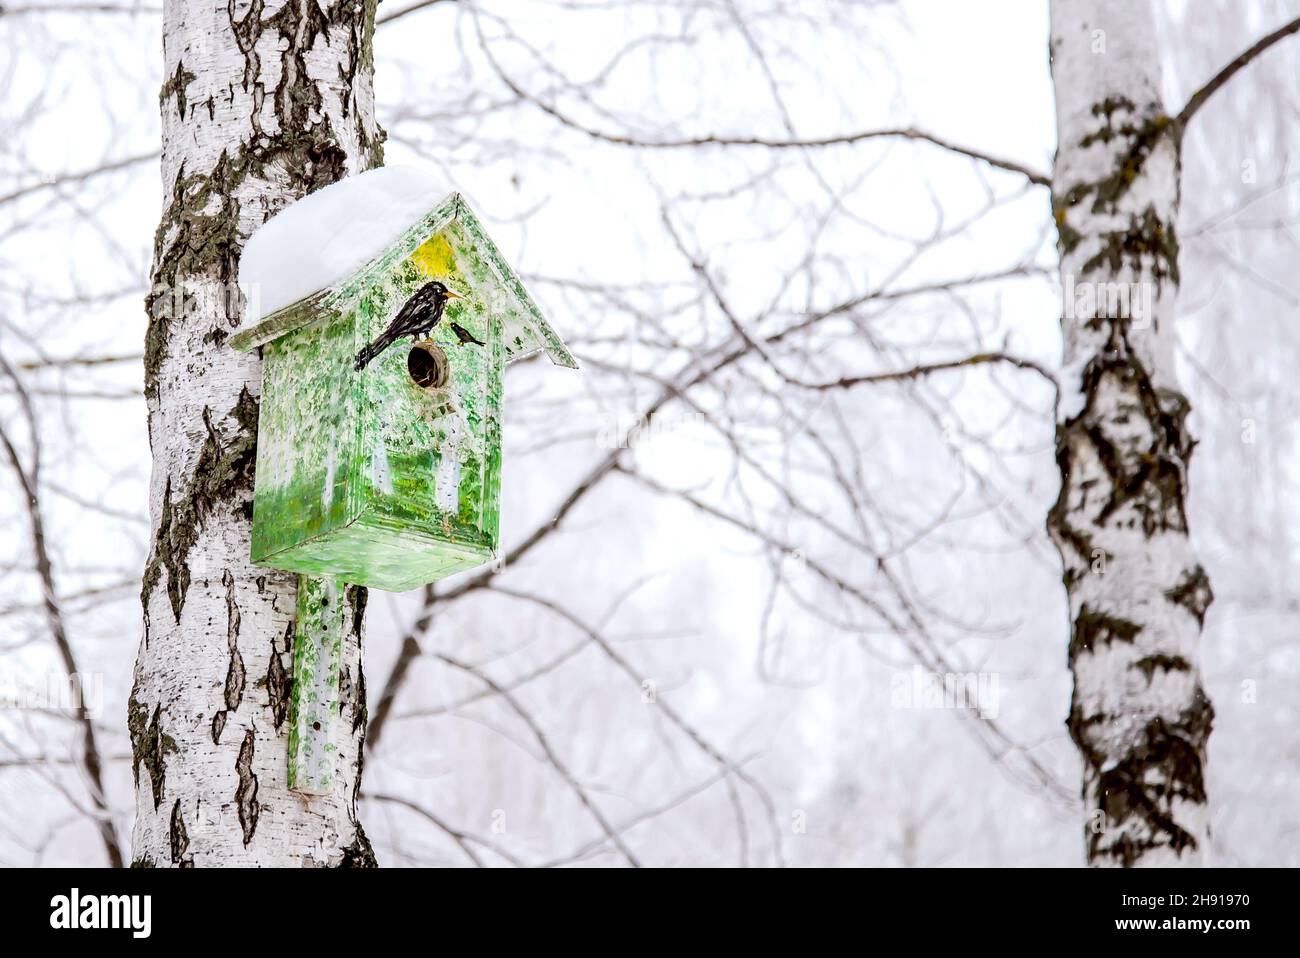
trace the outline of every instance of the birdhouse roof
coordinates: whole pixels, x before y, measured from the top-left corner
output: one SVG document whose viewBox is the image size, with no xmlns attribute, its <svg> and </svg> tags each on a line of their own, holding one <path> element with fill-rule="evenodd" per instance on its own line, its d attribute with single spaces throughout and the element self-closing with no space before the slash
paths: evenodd
<svg viewBox="0 0 1300 958">
<path fill-rule="evenodd" d="M 577 369 L 576 360 L 543 316 L 519 278 L 500 253 L 459 192 L 446 190 L 422 170 L 409 167 L 382 167 L 338 182 L 291 204 L 256 230 L 247 242 L 241 257 L 239 283 L 247 304 L 244 327 L 228 341 L 235 349 L 250 350 L 313 321 L 323 312 L 345 307 L 358 288 L 356 280 L 390 269 L 432 237 L 450 229 L 475 247 L 478 260 L 486 266 L 495 311 L 502 319 L 507 363 L 544 350 L 555 364 Z"/>
</svg>

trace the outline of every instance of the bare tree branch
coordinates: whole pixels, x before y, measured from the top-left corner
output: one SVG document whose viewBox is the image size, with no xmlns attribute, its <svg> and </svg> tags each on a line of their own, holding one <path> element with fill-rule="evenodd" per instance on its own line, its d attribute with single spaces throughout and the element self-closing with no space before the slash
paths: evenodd
<svg viewBox="0 0 1300 958">
<path fill-rule="evenodd" d="M 390 12 L 376 18 L 376 26 L 390 23 L 417 11 L 446 2 L 454 2 L 454 0 L 420 0 L 408 7 Z"/>
<path fill-rule="evenodd" d="M 504 850 L 481 839 L 454 828 L 424 807 L 414 802 L 396 795 L 367 792 L 361 792 L 362 799 L 398 805 L 414 812 L 429 821 L 451 838 L 476 867 L 485 868 L 485 864 L 468 844 L 471 840 L 490 847 L 505 859 L 520 867 L 525 867 L 523 863 Z"/>
<path fill-rule="evenodd" d="M 1262 38 L 1221 69 L 1214 77 L 1191 96 L 1176 118 L 1177 128 L 1181 131 L 1185 129 L 1190 120 L 1212 96 L 1238 72 L 1279 41 L 1300 31 L 1300 18 L 1296 18 Z"/>
<path fill-rule="evenodd" d="M 114 161 L 86 170 L 75 172 L 53 175 L 40 182 L 31 184 L 6 194 L 0 195 L 0 206 L 41 191 L 84 182 L 99 176 L 129 168 L 141 164 L 157 160 L 159 154 L 155 151 Z"/>
<path fill-rule="evenodd" d="M 28 420 L 33 449 L 30 466 L 24 467 L 22 460 L 6 429 L 0 423 L 0 441 L 25 497 L 27 507 L 35 566 L 42 588 L 44 609 L 50 633 L 69 679 L 76 680 L 80 672 L 67 632 L 55 585 L 53 569 L 48 552 L 39 494 L 39 434 L 35 418 L 20 379 L 6 359 L 0 354 L 0 367 L 12 381 L 19 395 Z M 111 867 L 121 868 L 124 861 L 103 783 L 102 763 L 91 716 L 84 700 L 77 702 L 77 715 L 83 730 L 82 762 L 87 778 L 97 826 Z"/>
<path fill-rule="evenodd" d="M 631 866 L 640 868 L 640 863 L 588 794 L 586 790 L 552 748 L 546 735 L 537 722 L 520 704 L 513 694 L 486 675 L 482 670 L 454 658 L 444 653 L 434 653 L 433 657 L 450 666 L 473 676 L 493 690 L 527 726 L 549 762 L 574 793 L 609 840 Z"/>
<path fill-rule="evenodd" d="M 36 15 L 55 13 L 94 14 L 143 14 L 156 15 L 162 12 L 161 7 L 124 4 L 102 3 L 52 3 L 18 6 L 0 5 L 0 17 L 9 16 Z"/>
<path fill-rule="evenodd" d="M 754 147 L 778 150 L 794 150 L 849 145 L 880 139 L 901 139 L 927 143 L 964 157 L 982 162 L 992 167 L 1022 176 L 1035 186 L 1050 186 L 1050 177 L 1021 163 L 962 146 L 931 133 L 911 127 L 886 128 L 812 137 L 733 136 L 714 134 L 658 139 L 651 139 L 597 129 L 580 122 L 554 105 L 544 101 L 524 88 L 510 76 L 493 56 L 475 9 L 475 21 L 482 50 L 499 79 L 520 99 L 531 104 L 564 126 L 599 141 L 621 146 L 655 150 L 708 147 Z"/>
</svg>

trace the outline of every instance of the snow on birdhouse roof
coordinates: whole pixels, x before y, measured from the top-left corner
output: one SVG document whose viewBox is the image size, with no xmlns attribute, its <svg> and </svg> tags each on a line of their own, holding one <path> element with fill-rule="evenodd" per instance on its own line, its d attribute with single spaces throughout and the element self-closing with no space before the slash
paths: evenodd
<svg viewBox="0 0 1300 958">
<path fill-rule="evenodd" d="M 543 317 L 512 268 L 505 261 L 459 193 L 449 190 L 420 168 L 396 166 L 375 169 L 332 184 L 286 207 L 254 232 L 244 247 L 240 263 L 239 284 L 248 304 L 243 328 L 229 339 L 232 346 L 246 351 L 302 326 L 336 303 L 331 300 L 351 278 L 389 258 L 394 251 L 403 258 L 432 236 L 454 225 L 477 249 L 504 294 L 500 303 L 508 362 L 544 350 L 555 364 L 577 369 L 577 362 Z"/>
</svg>

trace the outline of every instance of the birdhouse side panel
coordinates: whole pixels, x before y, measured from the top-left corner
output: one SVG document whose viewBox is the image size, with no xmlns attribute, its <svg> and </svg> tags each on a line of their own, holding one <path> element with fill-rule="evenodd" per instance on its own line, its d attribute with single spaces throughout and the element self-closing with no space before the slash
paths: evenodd
<svg viewBox="0 0 1300 958">
<path fill-rule="evenodd" d="M 355 317 L 349 312 L 329 312 L 322 319 L 287 334 L 263 347 L 264 367 L 254 502 L 253 561 L 276 565 L 274 558 L 350 523 L 356 516 L 355 468 L 358 400 L 352 365 Z M 294 565 L 298 571 L 332 573 L 333 569 L 314 566 L 307 555 Z"/>
<path fill-rule="evenodd" d="M 458 206 L 454 228 L 462 238 L 463 246 L 473 263 L 472 270 L 478 282 L 490 285 L 494 292 L 494 315 L 502 322 L 505 356 L 507 363 L 529 356 L 544 349 L 556 364 L 577 369 L 577 362 L 556 333 L 543 318 L 515 273 L 472 212 L 462 201 Z"/>
</svg>

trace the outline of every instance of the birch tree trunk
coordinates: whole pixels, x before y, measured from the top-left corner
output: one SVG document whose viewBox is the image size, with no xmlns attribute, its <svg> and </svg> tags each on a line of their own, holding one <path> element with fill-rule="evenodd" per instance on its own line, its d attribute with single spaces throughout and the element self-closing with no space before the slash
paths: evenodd
<svg viewBox="0 0 1300 958">
<path fill-rule="evenodd" d="M 1058 416 L 1057 453 L 1063 486 L 1047 523 L 1062 556 L 1072 629 L 1068 655 L 1075 687 L 1067 726 L 1083 757 L 1087 853 L 1092 865 L 1144 866 L 1200 863 L 1208 836 L 1204 760 L 1214 712 L 1201 684 L 1197 644 L 1213 592 L 1189 540 L 1186 510 L 1188 462 L 1194 443 L 1186 424 L 1189 406 L 1175 379 L 1173 312 L 1179 280 L 1175 219 L 1180 195 L 1179 129 L 1161 102 L 1158 48 L 1149 4 L 1130 0 L 1053 0 L 1051 48 L 1059 141 L 1052 186 L 1061 258 L 1066 358 Z"/>
<path fill-rule="evenodd" d="M 374 865 L 374 856 L 355 812 L 366 718 L 360 651 L 365 590 L 347 589 L 347 630 L 341 668 L 338 773 L 330 794 L 308 798 L 286 789 L 286 755 L 296 577 L 250 566 L 251 506 L 261 365 L 259 357 L 236 353 L 224 343 L 242 319 L 235 283 L 241 247 L 252 230 L 293 199 L 381 162 L 382 134 L 374 120 L 371 48 L 376 0 L 250 0 L 166 0 L 163 42 L 166 80 L 161 92 L 165 205 L 155 244 L 144 366 L 152 452 L 151 511 L 154 540 L 142 590 L 145 628 L 128 712 L 136 782 L 135 864 L 145 866 L 246 865 Z"/>
</svg>

